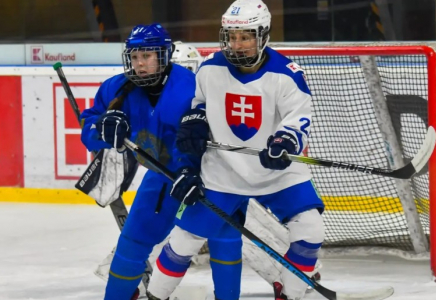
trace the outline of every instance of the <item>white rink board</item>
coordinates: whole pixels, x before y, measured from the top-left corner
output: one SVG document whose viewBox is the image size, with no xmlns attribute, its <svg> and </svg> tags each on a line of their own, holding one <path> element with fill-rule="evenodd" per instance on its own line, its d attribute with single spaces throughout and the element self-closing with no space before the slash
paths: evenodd
<svg viewBox="0 0 436 300">
<path fill-rule="evenodd" d="M 0 68 L 0 74 L 9 74 L 18 75 L 22 74 L 23 120 L 25 165 L 25 186 L 35 188 L 72 188 L 77 179 L 61 179 L 57 177 L 79 177 L 85 169 L 85 165 L 66 165 L 62 163 L 64 150 L 63 135 L 71 131 L 61 129 L 64 119 L 62 112 L 64 103 L 62 98 L 67 96 L 59 85 L 59 80 L 55 72 L 51 67 L 10 67 Z M 90 66 L 86 67 L 65 67 L 64 71 L 72 87 L 72 91 L 76 98 L 83 97 L 89 99 L 97 90 L 97 84 L 114 75 L 122 72 L 122 67 L 107 67 Z M 355 138 L 352 131 L 348 132 L 342 132 L 341 142 L 346 141 L 346 145 L 341 152 L 333 151 L 338 142 L 334 140 L 334 135 L 325 148 L 317 148 L 316 157 L 377 167 L 384 167 L 361 162 L 361 157 L 353 155 L 360 146 L 354 142 Z M 334 173 L 341 177 L 347 177 L 346 181 L 348 194 L 368 196 L 366 192 L 362 192 L 359 186 L 363 176 L 368 180 L 379 180 L 374 176 L 369 176 L 337 169 Z M 338 66 L 334 68 L 318 65 L 314 66 L 306 66 L 306 71 L 309 76 L 309 85 L 320 84 L 313 75 L 320 73 L 341 74 L 342 70 Z M 347 102 L 352 101 L 359 103 L 359 99 L 353 92 L 352 85 L 344 91 L 344 97 L 338 100 L 340 110 L 348 110 Z M 392 67 L 396 75 L 392 80 L 398 83 L 409 81 L 413 83 L 419 75 L 412 70 L 410 75 L 395 71 Z M 323 80 L 322 84 L 334 86 L 335 80 Z M 405 94 L 411 90 L 406 88 L 402 90 L 400 84 L 398 93 Z M 94 84 L 90 87 L 75 87 L 74 84 Z M 138 185 L 137 178 L 129 190 L 135 190 Z M 323 192 L 333 196 L 336 191 L 323 190 Z M 331 97 L 328 93 L 318 96 L 315 91 L 313 96 Z M 316 123 L 312 128 L 312 134 L 316 134 Z M 359 117 L 368 117 L 356 115 L 355 122 L 359 123 Z M 351 68 L 352 72 L 360 72 L 359 68 Z M 375 137 L 381 140 L 381 135 L 376 133 Z M 55 163 L 57 156 L 57 171 Z M 309 145 L 314 145 L 312 140 Z M 56 101 L 56 112 L 54 102 Z M 146 171 L 142 169 L 141 174 Z M 383 152 L 383 148 L 378 150 Z"/>
<path fill-rule="evenodd" d="M 42 73 L 53 73 L 53 75 L 41 75 L 38 69 L 38 76 L 22 75 L 23 124 L 25 186 L 31 188 L 48 188 L 71 189 L 85 170 L 87 165 L 65 164 L 65 134 L 80 134 L 80 129 L 71 129 L 65 128 L 65 110 L 70 103 L 65 102 L 66 95 L 54 70 L 42 67 Z M 115 74 L 122 72 L 121 68 L 64 68 L 65 72 L 73 93 L 76 99 L 84 98 L 88 108 L 91 100 L 95 95 L 99 84 Z M 139 178 L 131 184 L 130 190 L 136 190 L 139 185 Z M 145 168 L 140 168 L 138 178 L 146 172 Z M 77 73 L 92 74 L 93 70 L 98 75 L 76 75 Z M 92 161 L 89 153 L 87 162 Z M 28 72 L 30 68 L 21 68 Z M 102 75 L 104 69 L 108 75 Z"/>
</svg>

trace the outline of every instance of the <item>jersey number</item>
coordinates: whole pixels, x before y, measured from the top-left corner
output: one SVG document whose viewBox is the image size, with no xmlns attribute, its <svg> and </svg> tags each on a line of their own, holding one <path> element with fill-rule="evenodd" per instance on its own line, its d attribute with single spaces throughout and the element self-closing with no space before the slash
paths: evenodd
<svg viewBox="0 0 436 300">
<path fill-rule="evenodd" d="M 238 14 L 240 9 L 240 7 L 233 7 L 232 12 L 231 10 L 231 14 Z"/>
<path fill-rule="evenodd" d="M 303 122 L 303 124 L 300 128 L 301 131 L 306 134 L 307 137 L 309 134 L 307 130 L 306 130 L 310 125 L 311 121 L 307 118 L 302 118 L 298 121 Z"/>
</svg>

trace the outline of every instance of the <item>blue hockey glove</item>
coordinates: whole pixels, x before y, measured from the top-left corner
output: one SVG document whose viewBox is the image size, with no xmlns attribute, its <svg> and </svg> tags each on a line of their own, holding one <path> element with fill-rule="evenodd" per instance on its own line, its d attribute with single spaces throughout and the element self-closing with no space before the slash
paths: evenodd
<svg viewBox="0 0 436 300">
<path fill-rule="evenodd" d="M 112 147 L 117 149 L 120 153 L 126 149 L 124 145 L 124 138 L 130 138 L 131 132 L 128 119 L 124 112 L 117 110 L 109 110 L 101 115 L 98 120 L 95 124 L 96 128 L 100 135 L 100 139 L 111 145 Z"/>
<path fill-rule="evenodd" d="M 259 154 L 260 161 L 263 167 L 270 169 L 277 170 L 283 170 L 290 166 L 291 162 L 290 160 L 286 160 L 282 158 L 282 154 L 296 154 L 297 144 L 296 138 L 292 135 L 284 131 L 277 131 L 273 137 L 272 135 L 268 138 L 267 145 L 267 149 L 263 149 Z"/>
<path fill-rule="evenodd" d="M 187 167 L 185 168 L 181 168 L 177 173 L 177 179 L 174 181 L 170 195 L 183 203 L 187 205 L 193 205 L 198 199 L 202 190 L 203 192 L 204 186 L 201 177 L 199 176 L 199 172 L 191 168 Z"/>
<path fill-rule="evenodd" d="M 207 149 L 207 142 L 209 139 L 209 127 L 206 116 L 206 112 L 201 109 L 192 109 L 185 113 L 182 117 L 179 129 L 176 135 L 176 146 L 181 152 L 195 155 L 201 157 Z"/>
</svg>

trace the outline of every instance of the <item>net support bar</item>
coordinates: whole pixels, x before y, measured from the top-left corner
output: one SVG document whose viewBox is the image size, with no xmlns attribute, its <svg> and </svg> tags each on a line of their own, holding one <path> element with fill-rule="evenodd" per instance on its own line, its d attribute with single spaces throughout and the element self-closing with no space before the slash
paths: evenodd
<svg viewBox="0 0 436 300">
<path fill-rule="evenodd" d="M 360 60 L 363 71 L 373 103 L 377 122 L 385 144 L 385 151 L 390 168 L 395 169 L 402 167 L 405 163 L 403 159 L 402 152 L 393 125 L 384 94 L 382 89 L 380 76 L 378 70 L 374 56 L 360 56 Z M 397 189 L 399 198 L 402 204 L 412 243 L 416 253 L 423 253 L 428 251 L 428 245 L 415 203 L 410 180 L 398 179 L 394 179 Z"/>
</svg>

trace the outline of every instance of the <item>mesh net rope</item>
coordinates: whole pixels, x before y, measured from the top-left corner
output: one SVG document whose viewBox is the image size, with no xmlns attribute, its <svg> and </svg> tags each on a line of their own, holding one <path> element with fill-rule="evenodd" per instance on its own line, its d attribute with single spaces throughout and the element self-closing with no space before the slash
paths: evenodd
<svg viewBox="0 0 436 300">
<path fill-rule="evenodd" d="M 376 119 L 373 105 L 359 57 L 347 55 L 287 55 L 303 68 L 313 97 L 313 115 L 307 156 L 382 168 L 390 168 L 385 152 L 385 144 Z M 326 210 L 323 215 L 326 228 L 326 238 L 322 248 L 364 246 L 378 246 L 409 251 L 413 250 L 403 208 L 399 199 L 394 180 L 389 178 L 315 166 L 310 166 L 316 187 L 326 206 Z M 384 93 L 397 137 L 406 163 L 417 153 L 424 139 L 428 124 L 427 115 L 427 101 L 428 93 L 426 56 L 422 55 L 380 55 L 375 57 Z M 412 179 L 413 195 L 424 232 L 429 240 L 429 190 L 428 169 L 426 168 Z"/>
</svg>

